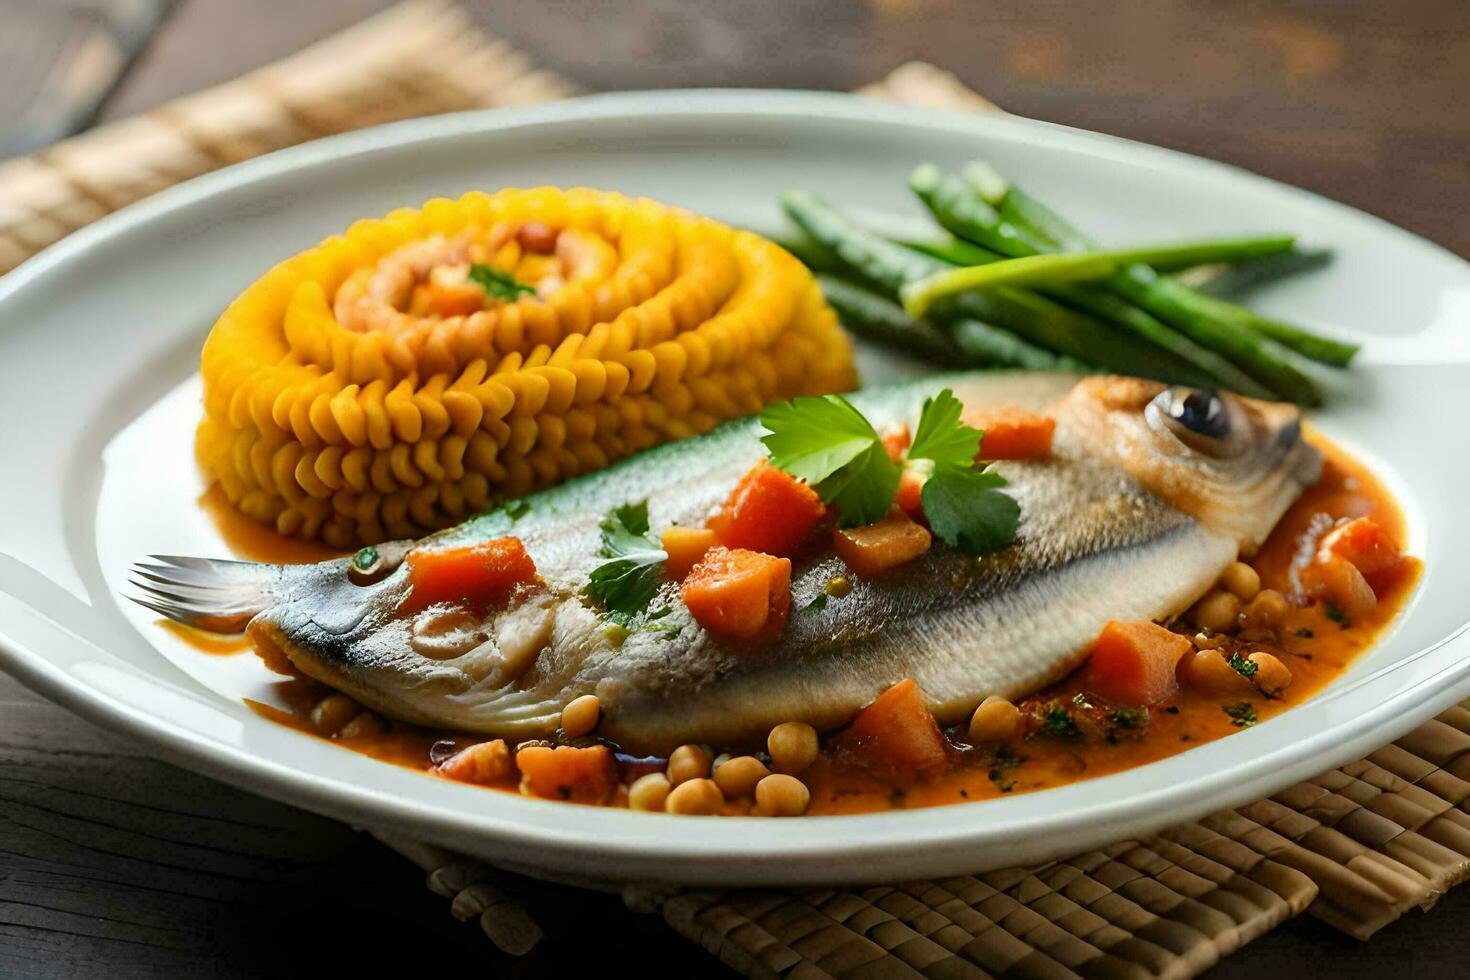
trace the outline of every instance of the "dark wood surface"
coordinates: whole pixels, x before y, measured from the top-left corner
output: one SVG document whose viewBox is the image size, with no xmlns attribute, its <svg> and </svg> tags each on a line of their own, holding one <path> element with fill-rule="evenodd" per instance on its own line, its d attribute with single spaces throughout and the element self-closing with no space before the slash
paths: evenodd
<svg viewBox="0 0 1470 980">
<path fill-rule="evenodd" d="M 1355 204 L 1470 256 L 1470 7 L 1462 0 L 1080 3 L 1075 0 L 815 2 L 811 0 L 544 0 L 470 4 L 480 24 L 590 89 L 716 85 L 851 88 L 915 57 L 941 64 L 1010 111 L 1162 144 L 1238 164 Z M 631 967 L 649 975 L 717 975 L 713 959 L 608 897 L 532 887 L 532 908 L 550 936 L 541 954 L 517 965 L 496 954 L 476 926 L 453 921 L 443 900 L 425 890 L 418 870 L 359 831 L 153 761 L 127 739 L 99 731 L 0 677 L 0 976 L 232 976 L 379 973 L 398 964 L 450 974 L 550 976 Z M 103 113 L 111 119 L 236 75 L 298 48 L 386 5 L 379 0 L 184 0 Z M 1470 973 L 1470 887 L 1453 893 L 1429 914 L 1413 913 L 1363 945 L 1305 918 L 1268 934 L 1212 971 L 1211 977 L 1449 977 Z"/>
</svg>

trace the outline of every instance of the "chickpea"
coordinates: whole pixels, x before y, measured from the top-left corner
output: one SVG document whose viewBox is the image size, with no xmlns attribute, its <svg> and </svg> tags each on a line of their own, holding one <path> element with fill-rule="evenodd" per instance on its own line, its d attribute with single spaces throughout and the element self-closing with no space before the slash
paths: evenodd
<svg viewBox="0 0 1470 980">
<path fill-rule="evenodd" d="M 689 815 L 711 815 L 719 813 L 724 806 L 724 798 L 718 786 L 713 780 L 706 778 L 693 778 L 676 785 L 668 795 L 665 804 L 665 812 Z"/>
<path fill-rule="evenodd" d="M 566 705 L 561 715 L 561 727 L 563 736 L 568 739 L 580 737 L 589 733 L 597 726 L 600 720 L 600 701 L 596 695 L 588 694 L 576 698 Z"/>
<path fill-rule="evenodd" d="M 711 771 L 712 758 L 709 752 L 699 745 L 687 744 L 677 747 L 670 756 L 667 767 L 669 781 L 675 786 L 691 780 L 707 778 Z"/>
<path fill-rule="evenodd" d="M 750 796 L 759 782 L 770 774 L 769 769 L 759 760 L 752 756 L 746 755 L 731 758 L 714 768 L 713 778 L 727 799 L 736 799 Z"/>
<path fill-rule="evenodd" d="M 1215 632 L 1231 632 L 1237 627 L 1240 609 L 1240 602 L 1234 594 L 1223 590 L 1215 590 L 1199 601 L 1191 611 L 1191 616 L 1196 626 Z"/>
<path fill-rule="evenodd" d="M 1242 602 L 1248 602 L 1254 598 L 1260 590 L 1261 584 L 1259 575 L 1253 567 L 1243 562 L 1237 561 L 1227 567 L 1221 577 L 1220 584 Z"/>
<path fill-rule="evenodd" d="M 1216 649 L 1207 649 L 1188 654 L 1178 664 L 1178 677 L 1186 687 L 1219 697 L 1249 697 L 1257 692 L 1251 682 L 1231 666 L 1223 653 Z"/>
<path fill-rule="evenodd" d="M 336 734 L 363 710 L 355 700 L 341 693 L 334 693 L 326 697 L 312 708 L 310 718 L 313 727 L 319 734 L 329 736 Z"/>
<path fill-rule="evenodd" d="M 663 812 L 672 788 L 668 779 L 664 774 L 654 772 L 640 777 L 628 788 L 628 803 L 631 810 L 653 812 Z"/>
<path fill-rule="evenodd" d="M 819 749 L 817 733 L 812 726 L 799 722 L 787 722 L 773 728 L 769 734 L 767 745 L 774 769 L 779 773 L 796 774 L 805 770 L 815 761 Z"/>
<path fill-rule="evenodd" d="M 1020 724 L 1020 711 L 1010 700 L 996 696 L 989 696 L 977 707 L 971 718 L 968 731 L 971 744 L 979 745 L 985 743 L 1007 741 L 1016 735 Z"/>
<path fill-rule="evenodd" d="M 1247 605 L 1244 615 L 1246 624 L 1253 627 L 1271 628 L 1280 625 L 1288 613 L 1290 607 L 1287 599 L 1281 592 L 1271 589 L 1263 589 Z"/>
<path fill-rule="evenodd" d="M 379 734 L 386 731 L 387 726 L 385 721 L 373 712 L 363 711 L 346 723 L 337 733 L 336 738 L 351 738 L 368 735 Z"/>
<path fill-rule="evenodd" d="M 1268 696 L 1277 696 L 1288 687 L 1292 680 L 1292 675 L 1289 669 L 1274 655 L 1264 652 L 1255 652 L 1248 657 L 1249 661 L 1255 664 L 1257 669 L 1252 679 L 1257 687 Z"/>
<path fill-rule="evenodd" d="M 798 816 L 805 812 L 810 803 L 810 791 L 797 777 L 779 773 L 766 776 L 755 787 L 757 812 L 766 816 Z"/>
</svg>

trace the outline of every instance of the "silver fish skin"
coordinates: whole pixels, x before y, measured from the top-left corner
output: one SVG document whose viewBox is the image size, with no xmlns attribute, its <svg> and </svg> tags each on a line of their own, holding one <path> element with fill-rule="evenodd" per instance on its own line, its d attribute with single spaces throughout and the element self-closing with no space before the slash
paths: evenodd
<svg viewBox="0 0 1470 980">
<path fill-rule="evenodd" d="M 851 594 L 804 611 L 846 567 L 830 551 L 797 563 L 792 574 L 792 615 L 778 639 L 755 642 L 724 641 L 697 626 L 670 582 L 652 605 L 669 607 L 662 632 L 636 631 L 619 644 L 582 591 L 599 558 L 599 523 L 613 507 L 647 498 L 653 533 L 672 523 L 701 524 L 764 452 L 756 419 L 663 446 L 528 498 L 529 511 L 517 520 L 500 511 L 425 539 L 380 546 L 391 574 L 366 586 L 351 582 L 346 559 L 309 566 L 255 566 L 235 562 L 217 584 L 214 600 L 250 593 L 231 607 L 267 659 L 278 657 L 387 716 L 418 724 L 515 739 L 554 735 L 562 707 L 576 696 L 594 692 L 602 703 L 601 735 L 634 752 L 661 753 L 686 742 L 755 746 L 776 723 L 800 719 L 824 731 L 841 727 L 888 685 L 912 676 L 941 723 L 959 721 L 989 694 L 1017 698 L 1060 678 L 1081 664 L 1090 641 L 1108 620 L 1163 620 L 1180 613 L 1208 590 L 1231 561 L 1256 549 L 1287 508 L 1320 475 L 1321 456 L 1301 439 L 1300 415 L 1294 407 L 1127 378 L 975 373 L 931 378 L 850 396 L 878 429 L 915 420 L 925 398 L 948 386 L 969 409 L 1013 404 L 1054 414 L 1057 426 L 1051 459 L 996 463 L 1022 510 L 1017 544 L 977 559 L 936 543 L 924 556 L 869 581 L 851 575 Z M 413 548 L 455 547 L 508 534 L 522 538 L 543 579 L 486 620 L 450 607 L 433 607 L 410 619 L 394 612 L 409 588 L 403 558 Z"/>
</svg>

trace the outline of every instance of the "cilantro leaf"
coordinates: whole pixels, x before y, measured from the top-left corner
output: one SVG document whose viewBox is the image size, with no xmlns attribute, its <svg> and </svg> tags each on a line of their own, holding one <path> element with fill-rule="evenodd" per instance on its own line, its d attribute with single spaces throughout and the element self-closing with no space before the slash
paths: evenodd
<svg viewBox="0 0 1470 980">
<path fill-rule="evenodd" d="M 646 500 L 638 503 L 614 508 L 601 523 L 602 555 L 609 559 L 592 570 L 584 593 L 602 602 L 615 623 L 628 628 L 634 617 L 644 612 L 657 594 L 668 554 L 647 536 L 649 528 Z"/>
<path fill-rule="evenodd" d="M 481 286 L 489 296 L 513 303 L 521 294 L 533 294 L 537 291 L 534 286 L 519 282 L 511 273 L 493 266 L 476 263 L 471 265 L 467 278 Z"/>
<path fill-rule="evenodd" d="M 884 518 L 896 495 L 901 468 L 888 455 L 878 435 L 866 418 L 840 395 L 805 397 L 771 406 L 761 413 L 761 422 L 769 432 L 761 438 L 769 451 L 772 465 L 811 484 L 823 501 L 839 509 L 841 526 L 848 527 L 874 523 Z"/>
<path fill-rule="evenodd" d="M 1239 652 L 1232 652 L 1227 662 L 1229 666 L 1244 677 L 1251 678 L 1257 673 L 1259 665 L 1255 662 L 1241 656 Z"/>
<path fill-rule="evenodd" d="M 974 463 L 979 449 L 982 432 L 960 421 L 962 406 L 947 387 L 924 403 L 915 435 L 908 451 L 908 458 L 930 460 L 937 466 L 951 465 L 969 469 Z"/>
<path fill-rule="evenodd" d="M 936 471 L 925 483 L 921 492 L 921 500 L 925 515 L 934 533 L 952 547 L 967 554 L 979 555 L 1008 546 L 1014 541 L 1019 522 L 1020 508 L 1015 500 L 997 489 L 1006 485 L 1004 477 L 992 471 L 945 466 Z"/>
<path fill-rule="evenodd" d="M 1241 702 L 1233 704 L 1221 705 L 1222 709 L 1232 720 L 1232 726 L 1244 728 L 1253 726 L 1259 722 L 1253 705 L 1248 702 Z"/>
</svg>

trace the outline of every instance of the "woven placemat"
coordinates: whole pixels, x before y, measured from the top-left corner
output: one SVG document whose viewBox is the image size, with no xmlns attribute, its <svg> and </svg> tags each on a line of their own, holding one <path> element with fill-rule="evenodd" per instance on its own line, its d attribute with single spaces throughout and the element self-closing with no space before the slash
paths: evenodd
<svg viewBox="0 0 1470 980">
<path fill-rule="evenodd" d="M 1302 910 L 1363 939 L 1413 907 L 1425 908 L 1470 872 L 1470 702 L 1465 702 L 1370 756 L 1258 802 L 1156 835 L 1044 865 L 893 886 L 847 889 L 669 891 L 631 884 L 621 889 L 628 906 L 662 918 L 740 973 L 762 977 L 1190 976 Z M 31 157 L 0 164 L 0 272 L 110 211 L 196 174 L 305 140 L 391 120 L 470 108 L 531 104 L 575 94 L 576 86 L 532 66 L 523 55 L 475 30 L 461 11 L 445 3 L 411 0 L 281 62 L 223 85 L 67 140 Z M 516 875 L 420 842 L 380 833 L 379 838 L 421 866 L 456 918 L 478 920 L 495 945 L 513 954 L 528 952 L 543 933 L 519 895 L 527 883 Z M 918 62 L 901 67 L 859 94 L 909 104 L 978 111 L 1000 111 L 946 72 Z"/>
</svg>

